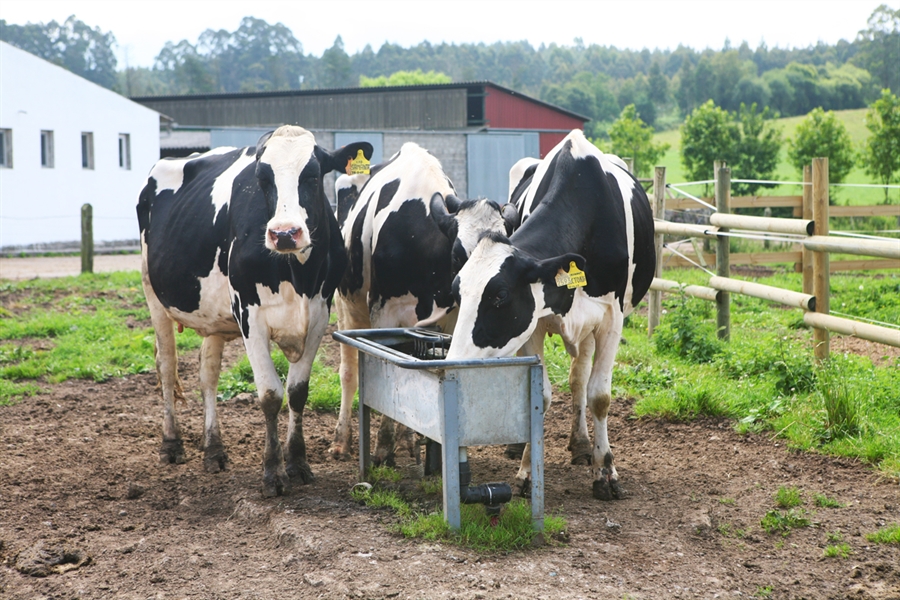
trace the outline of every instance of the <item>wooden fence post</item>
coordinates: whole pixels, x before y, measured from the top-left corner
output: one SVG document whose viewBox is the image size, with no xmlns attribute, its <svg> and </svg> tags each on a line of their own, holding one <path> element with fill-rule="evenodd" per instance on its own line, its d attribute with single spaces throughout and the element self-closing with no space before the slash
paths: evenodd
<svg viewBox="0 0 900 600">
<path fill-rule="evenodd" d="M 627 167 L 628 172 L 634 174 L 634 159 L 631 157 L 623 157 L 622 159 L 625 163 Z"/>
<path fill-rule="evenodd" d="M 801 218 L 805 220 L 813 220 L 812 187 L 812 165 L 805 165 L 803 171 L 802 201 L 801 214 Z M 814 295 L 813 286 L 813 254 L 803 246 L 801 249 L 802 288 L 803 293 L 807 294 Z"/>
<path fill-rule="evenodd" d="M 815 236 L 827 236 L 829 232 L 829 173 L 828 158 L 813 158 L 811 171 L 812 181 L 812 215 L 815 222 Z M 830 280 L 830 258 L 828 252 L 816 251 L 812 253 L 813 285 L 813 294 L 816 300 L 816 312 L 828 315 L 830 308 L 829 292 Z M 813 333 L 815 359 L 819 361 L 827 360 L 830 353 L 830 338 L 828 330 L 821 328 L 814 328 Z"/>
<path fill-rule="evenodd" d="M 81 209 L 81 273 L 93 273 L 94 246 L 92 228 L 92 205 L 86 202 Z"/>
<path fill-rule="evenodd" d="M 723 161 L 716 169 L 715 196 L 717 213 L 724 214 L 730 214 L 730 170 Z M 730 292 L 720 291 L 717 301 L 717 332 L 718 338 L 726 341 L 730 340 Z M 728 278 L 730 274 L 730 251 L 729 244 L 731 239 L 727 236 L 721 235 L 717 237 L 716 260 L 716 271 L 718 276 Z M 727 233 L 727 228 L 719 228 L 720 233 Z"/>
<path fill-rule="evenodd" d="M 665 219 L 665 207 L 666 167 L 656 166 L 654 173 L 654 184 L 652 200 L 652 211 L 655 219 Z M 662 292 L 650 290 L 648 305 L 648 336 L 652 336 L 655 328 L 660 322 Z M 661 277 L 662 265 L 663 233 L 656 233 L 654 237 L 656 254 L 655 277 Z"/>
</svg>

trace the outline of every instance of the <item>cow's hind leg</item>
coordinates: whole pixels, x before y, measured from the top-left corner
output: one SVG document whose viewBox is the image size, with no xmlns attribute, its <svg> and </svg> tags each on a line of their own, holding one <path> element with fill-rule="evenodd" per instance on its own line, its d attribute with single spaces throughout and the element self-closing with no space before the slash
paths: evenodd
<svg viewBox="0 0 900 600">
<path fill-rule="evenodd" d="M 200 358 L 200 385 L 205 411 L 204 434 L 204 469 L 210 473 L 215 473 L 225 469 L 228 460 L 222 440 L 217 415 L 217 387 L 220 373 L 222 356 L 225 340 L 218 336 L 209 336 L 204 339 L 201 349 Z"/>
<path fill-rule="evenodd" d="M 569 385 L 572 397 L 573 416 L 568 448 L 571 454 L 571 464 L 578 465 L 590 465 L 592 457 L 592 444 L 588 437 L 586 413 L 587 403 L 587 387 L 595 346 L 595 341 L 592 335 L 588 335 L 578 346 L 578 355 L 572 358 L 569 374 Z"/>
<path fill-rule="evenodd" d="M 146 268 L 146 259 L 144 259 L 142 283 L 156 337 L 155 361 L 162 394 L 164 408 L 163 427 L 163 439 L 159 451 L 159 461 L 163 464 L 180 464 L 185 462 L 184 448 L 180 430 L 175 412 L 175 400 L 180 394 L 181 387 L 177 371 L 177 355 L 173 320 L 169 317 L 150 284 Z"/>
<path fill-rule="evenodd" d="M 607 428 L 608 412 L 611 401 L 612 375 L 615 357 L 621 337 L 623 318 L 621 311 L 613 309 L 611 316 L 612 323 L 609 328 L 602 328 L 605 332 L 597 335 L 597 350 L 591 375 L 588 386 L 588 399 L 594 420 L 594 445 L 592 458 L 593 496 L 598 499 L 605 500 L 620 498 L 624 495 L 619 483 L 609 442 Z"/>
<path fill-rule="evenodd" d="M 358 350 L 346 344 L 340 344 L 341 361 L 340 366 L 341 392 L 341 403 L 333 440 L 329 452 L 333 458 L 340 460 L 350 459 L 351 454 L 352 435 L 351 431 L 352 409 L 353 400 L 358 388 Z M 338 293 L 335 297 L 335 305 L 338 316 L 338 323 L 339 329 L 365 329 L 371 327 L 365 294 L 356 294 L 346 297 Z"/>
</svg>

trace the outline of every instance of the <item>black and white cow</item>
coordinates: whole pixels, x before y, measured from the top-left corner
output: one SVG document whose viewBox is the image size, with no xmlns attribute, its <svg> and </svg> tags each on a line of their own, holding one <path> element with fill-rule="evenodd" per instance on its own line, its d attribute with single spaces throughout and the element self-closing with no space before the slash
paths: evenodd
<svg viewBox="0 0 900 600">
<path fill-rule="evenodd" d="M 611 398 L 612 369 L 625 318 L 648 291 L 655 269 L 654 228 L 648 197 L 619 159 L 601 152 L 575 129 L 538 164 L 518 201 L 524 217 L 521 225 L 510 238 L 492 233 L 483 236 L 454 281 L 454 293 L 461 306 L 447 360 L 506 356 L 518 352 L 542 355 L 543 339 L 547 333 L 559 333 L 573 358 L 569 379 L 576 411 L 580 408 L 570 441 L 570 450 L 586 445 L 592 453 L 593 495 L 604 500 L 622 495 L 607 435 L 607 416 Z M 517 477 L 526 492 L 530 483 L 530 456 L 526 451 Z M 573 265 L 584 274 L 584 287 L 569 287 L 563 280 Z M 594 417 L 594 443 L 590 446 L 584 413 L 587 405 Z M 549 404 L 550 388 L 545 373 L 545 404 Z"/>
<path fill-rule="evenodd" d="M 474 248 L 480 230 L 506 231 L 498 204 L 485 200 L 460 202 L 456 197 L 454 187 L 436 158 L 418 144 L 407 143 L 386 163 L 373 167 L 370 177 L 342 175 L 336 182 L 338 208 L 349 264 L 338 291 L 336 305 L 340 329 L 404 327 L 437 325 L 444 331 L 452 331 L 455 314 L 451 288 L 453 276 L 451 256 L 465 256 L 465 243 Z M 351 439 L 350 426 L 352 399 L 358 387 L 358 352 L 349 346 L 341 345 L 342 403 L 331 452 L 337 459 L 349 456 Z M 393 451 L 393 423 L 383 418 L 374 460 L 389 460 Z M 451 228 L 455 243 L 447 236 Z M 434 211 L 440 213 L 437 219 L 431 218 Z"/>
<path fill-rule="evenodd" d="M 182 463 L 185 459 L 181 434 L 174 412 L 175 395 L 180 392 L 173 324 L 194 329 L 202 336 L 200 386 L 205 407 L 204 466 L 211 473 L 224 468 L 227 460 L 216 415 L 216 393 L 224 342 L 242 336 L 266 422 L 263 492 L 268 497 L 288 492 L 291 477 L 306 483 L 312 480 L 302 429 L 302 412 L 306 402 L 312 363 L 329 319 L 331 298 L 346 268 L 347 258 L 336 219 L 323 191 L 322 175 L 345 166 L 360 148 L 370 157 L 373 148 L 367 143 L 354 143 L 332 153 L 318 146 L 313 135 L 301 127 L 285 126 L 261 137 L 256 147 L 219 149 L 182 159 L 163 159 L 153 167 L 137 205 L 142 244 L 142 281 L 156 335 L 156 361 L 164 403 L 163 440 L 159 459 L 164 463 Z M 287 383 L 290 412 L 286 446 L 283 453 L 276 427 L 285 392 L 270 355 L 270 341 L 280 346 L 290 364 Z"/>
</svg>

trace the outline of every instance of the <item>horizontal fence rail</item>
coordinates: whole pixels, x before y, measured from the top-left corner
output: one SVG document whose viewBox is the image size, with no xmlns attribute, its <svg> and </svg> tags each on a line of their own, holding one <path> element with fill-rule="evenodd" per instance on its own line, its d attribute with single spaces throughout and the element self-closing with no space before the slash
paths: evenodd
<svg viewBox="0 0 900 600">
<path fill-rule="evenodd" d="M 657 167 L 653 182 L 653 208 L 658 260 L 657 271 L 650 288 L 648 330 L 651 335 L 661 312 L 659 293 L 679 293 L 717 303 L 717 330 L 721 338 L 728 339 L 730 327 L 730 294 L 734 293 L 763 299 L 804 310 L 804 322 L 814 330 L 814 349 L 817 359 L 828 358 L 829 331 L 900 348 L 900 329 L 865 323 L 829 314 L 829 272 L 841 269 L 869 269 L 900 268 L 900 239 L 842 233 L 843 237 L 829 234 L 828 219 L 838 216 L 900 216 L 900 206 L 892 205 L 832 207 L 828 205 L 828 159 L 814 159 L 812 168 L 804 169 L 804 196 L 730 196 L 730 170 L 722 164 L 715 165 L 716 180 L 691 184 L 715 184 L 716 196 L 715 205 L 689 195 L 674 185 L 665 185 L 665 168 Z M 752 282 L 729 277 L 730 265 L 757 265 L 792 262 L 803 274 L 803 293 Z M 797 251 L 730 253 L 727 241 L 730 236 L 793 244 Z M 692 266 L 702 268 L 710 274 L 709 285 L 686 285 L 659 277 L 663 266 Z M 706 223 L 675 223 L 664 219 L 665 210 L 695 209 L 701 206 L 712 211 Z M 733 208 L 790 207 L 797 218 L 773 218 L 730 214 Z M 887 259 L 831 262 L 828 255 L 833 253 Z M 716 252 L 702 252 L 697 239 L 716 240 Z M 695 250 L 692 256 L 682 254 L 677 248 L 687 242 Z M 664 234 L 687 239 L 665 245 L 662 241 Z M 688 198 L 672 198 L 672 189 Z M 707 265 L 716 265 L 716 275 L 707 269 Z"/>
</svg>

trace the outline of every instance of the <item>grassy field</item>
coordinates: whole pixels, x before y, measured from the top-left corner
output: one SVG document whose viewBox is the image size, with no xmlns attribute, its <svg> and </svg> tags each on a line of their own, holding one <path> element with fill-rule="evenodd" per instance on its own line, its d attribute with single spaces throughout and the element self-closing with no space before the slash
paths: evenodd
<svg viewBox="0 0 900 600">
<path fill-rule="evenodd" d="M 653 138 L 655 143 L 668 143 L 670 148 L 658 163 L 666 168 L 666 179 L 668 183 L 679 183 L 687 180 L 680 157 L 680 128 L 656 133 Z M 866 205 L 884 203 L 883 189 L 839 187 L 831 190 L 837 204 Z M 835 115 L 844 123 L 855 149 L 859 149 L 869 133 L 864 124 L 864 119 L 867 109 L 835 111 Z M 802 176 L 787 161 L 787 148 L 785 143 L 782 147 L 779 165 L 774 176 L 776 180 L 797 182 L 802 180 Z M 774 120 L 775 126 L 781 129 L 783 142 L 794 137 L 797 126 L 807 117 L 798 116 Z M 873 184 L 879 183 L 866 175 L 860 167 L 856 166 L 847 177 L 845 183 L 852 184 Z M 795 185 L 783 185 L 772 189 L 762 190 L 758 193 L 766 195 L 800 195 L 800 187 Z M 900 202 L 900 190 L 892 190 L 889 195 L 893 203 Z M 684 189 L 695 196 L 702 187 Z M 740 178 L 742 174 L 732 172 L 732 178 Z"/>
<path fill-rule="evenodd" d="M 804 450 L 859 457 L 891 476 L 900 476 L 900 366 L 896 360 L 875 364 L 863 356 L 835 354 L 826 365 L 816 365 L 811 350 L 811 331 L 802 324 L 802 312 L 740 295 L 732 295 L 732 342 L 720 343 L 714 335 L 715 318 L 711 304 L 670 294 L 663 297 L 667 313 L 652 340 L 646 337 L 646 318 L 633 314 L 627 324 L 614 375 L 615 395 L 637 398 L 636 416 L 651 415 L 677 420 L 711 416 L 729 417 L 737 431 L 767 431 Z M 49 385 L 71 378 L 100 380 L 153 370 L 153 335 L 137 272 L 125 272 L 0 284 L 0 405 L 24 401 Z M 835 311 L 894 324 L 900 323 L 900 273 L 878 275 L 833 274 L 831 305 Z M 336 410 L 341 398 L 338 374 L 319 363 L 314 368 L 309 407 L 320 410 Z M 220 398 L 253 389 L 246 358 L 220 378 Z M 569 361 L 557 337 L 547 339 L 548 368 L 555 386 L 565 389 Z M 782 272 L 758 281 L 795 291 L 801 287 L 798 273 Z M 687 283 L 704 283 L 704 275 L 695 269 L 663 273 L 664 277 Z M 199 347 L 200 338 L 187 330 L 177 338 L 182 351 Z M 286 361 L 275 351 L 280 370 L 286 373 Z"/>
</svg>

